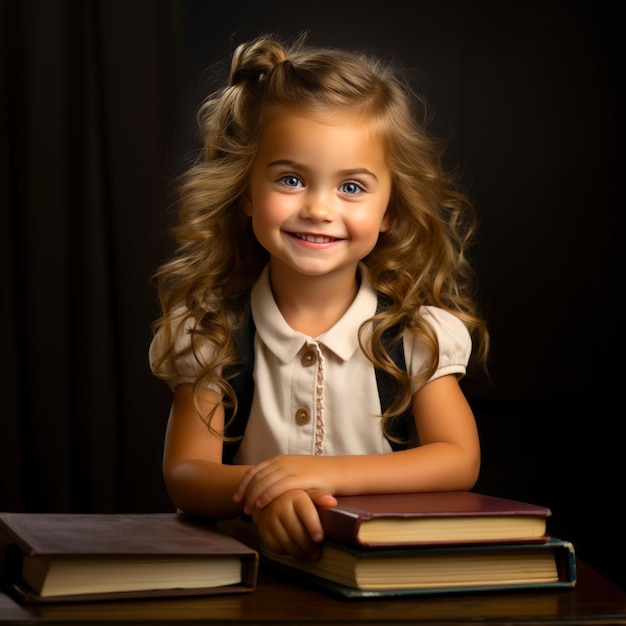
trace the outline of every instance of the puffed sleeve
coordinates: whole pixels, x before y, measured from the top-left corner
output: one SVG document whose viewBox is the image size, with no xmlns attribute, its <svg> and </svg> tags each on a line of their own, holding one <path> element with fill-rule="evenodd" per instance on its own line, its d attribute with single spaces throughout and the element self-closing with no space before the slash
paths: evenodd
<svg viewBox="0 0 626 626">
<path fill-rule="evenodd" d="M 166 363 L 164 371 L 158 374 L 173 390 L 178 384 L 193 383 L 210 358 L 210 348 L 206 345 L 200 345 L 193 351 L 189 350 L 191 343 L 191 330 L 195 324 L 192 317 L 185 317 L 181 315 L 174 319 L 171 324 L 172 335 L 175 339 L 175 345 L 174 356 Z M 161 328 L 154 336 L 149 347 L 149 357 L 151 370 L 155 373 L 154 363 L 163 353 L 165 349 L 163 332 Z"/>
<path fill-rule="evenodd" d="M 467 328 L 460 319 L 447 311 L 436 307 L 422 306 L 421 313 L 435 331 L 439 342 L 440 351 L 438 369 L 430 379 L 430 381 L 446 375 L 453 374 L 460 378 L 465 375 L 471 352 L 472 346 L 471 336 Z M 405 337 L 405 356 L 409 373 L 413 376 L 422 370 L 426 361 L 425 347 L 420 341 L 413 337 Z"/>
</svg>

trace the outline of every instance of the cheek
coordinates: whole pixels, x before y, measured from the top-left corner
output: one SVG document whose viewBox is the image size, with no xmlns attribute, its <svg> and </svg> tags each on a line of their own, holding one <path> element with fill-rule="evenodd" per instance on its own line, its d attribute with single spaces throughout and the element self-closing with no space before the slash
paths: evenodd
<svg viewBox="0 0 626 626">
<path fill-rule="evenodd" d="M 254 197 L 249 215 L 251 216 L 253 230 L 258 240 L 262 242 L 267 242 L 280 230 L 288 215 L 285 210 L 283 205 L 276 196 L 268 195 Z"/>
<path fill-rule="evenodd" d="M 369 210 L 357 215 L 352 215 L 349 220 L 348 227 L 354 237 L 362 238 L 366 239 L 378 237 L 379 232 L 386 230 L 386 221 L 381 211 L 375 211 Z"/>
<path fill-rule="evenodd" d="M 277 226 L 280 225 L 291 216 L 292 216 L 295 210 L 295 198 L 285 194 L 274 193 L 276 194 L 267 193 L 255 198 L 251 215 L 260 223 Z"/>
</svg>

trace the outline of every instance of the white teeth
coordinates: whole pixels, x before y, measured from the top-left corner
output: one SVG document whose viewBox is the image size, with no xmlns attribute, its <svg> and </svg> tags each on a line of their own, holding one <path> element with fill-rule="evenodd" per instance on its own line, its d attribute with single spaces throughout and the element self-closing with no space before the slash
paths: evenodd
<svg viewBox="0 0 626 626">
<path fill-rule="evenodd" d="M 328 243 L 334 240 L 334 238 L 321 236 L 317 236 L 305 234 L 300 234 L 296 233 L 296 237 L 300 239 L 308 242 L 317 243 Z"/>
</svg>

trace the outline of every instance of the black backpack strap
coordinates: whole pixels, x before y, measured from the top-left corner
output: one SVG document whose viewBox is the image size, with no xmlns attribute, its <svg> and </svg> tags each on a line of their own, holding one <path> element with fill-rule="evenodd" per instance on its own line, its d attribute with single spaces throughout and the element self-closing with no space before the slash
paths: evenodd
<svg viewBox="0 0 626 626">
<path fill-rule="evenodd" d="M 238 355 L 238 364 L 225 370 L 224 374 L 226 378 L 232 373 L 237 372 L 229 381 L 235 393 L 238 404 L 238 409 L 232 422 L 229 425 L 229 421 L 233 416 L 233 410 L 229 408 L 225 410 L 225 423 L 228 424 L 226 435 L 230 437 L 242 437 L 244 433 L 250 413 L 254 388 L 253 372 L 254 368 L 254 341 L 256 329 L 252 315 L 248 304 L 241 324 L 233 329 L 233 337 Z M 224 442 L 222 460 L 223 464 L 231 464 L 240 444 L 240 439 L 233 441 Z"/>
<path fill-rule="evenodd" d="M 393 451 L 406 449 L 410 440 L 410 435 L 414 430 L 414 421 L 411 406 L 402 414 L 391 418 L 387 424 L 387 434 L 404 442 L 402 443 L 396 442 L 391 437 L 387 437 Z M 381 339 L 383 346 L 396 366 L 403 371 L 407 371 L 404 348 L 401 330 L 400 326 L 393 326 L 384 332 Z M 382 414 L 388 409 L 398 391 L 398 381 L 382 369 L 375 368 L 375 372 Z M 379 294 L 377 309 L 377 314 L 390 306 L 387 298 Z"/>
<path fill-rule="evenodd" d="M 234 419 L 227 429 L 226 435 L 230 437 L 243 437 L 251 409 L 254 389 L 253 373 L 254 365 L 254 341 L 256 329 L 249 305 L 241 324 L 233 329 L 233 339 L 237 349 L 239 364 L 225 370 L 225 378 L 232 372 L 237 372 L 229 381 L 232 386 L 238 401 L 238 409 Z M 383 334 L 382 341 L 391 358 L 400 369 L 406 372 L 406 365 L 403 340 L 397 340 L 400 333 L 398 328 L 392 327 Z M 397 390 L 397 382 L 391 375 L 375 367 L 376 378 L 382 413 L 384 413 L 390 405 Z M 388 434 L 401 440 L 407 440 L 413 428 L 413 415 L 410 407 L 405 413 L 388 421 Z M 240 444 L 240 440 L 224 443 L 222 461 L 226 464 L 231 464 Z M 408 443 L 399 443 L 388 438 L 393 451 L 405 449 Z M 377 312 L 384 310 L 388 305 L 387 299 L 379 294 Z M 232 417 L 233 413 L 232 409 L 225 409 L 226 424 Z"/>
</svg>

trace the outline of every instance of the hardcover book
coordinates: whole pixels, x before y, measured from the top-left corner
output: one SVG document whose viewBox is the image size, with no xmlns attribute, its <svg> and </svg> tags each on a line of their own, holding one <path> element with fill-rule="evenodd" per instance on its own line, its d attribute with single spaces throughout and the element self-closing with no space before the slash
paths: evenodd
<svg viewBox="0 0 626 626">
<path fill-rule="evenodd" d="M 257 584 L 258 552 L 217 529 L 211 523 L 192 519 L 177 513 L 135 514 L 58 514 L 0 513 L 0 557 L 2 581 L 7 591 L 22 602 L 55 602 L 76 600 L 80 601 L 165 596 L 201 595 L 252 591 Z"/>
<path fill-rule="evenodd" d="M 479 592 L 568 587 L 576 585 L 576 568 L 574 548 L 570 542 L 551 537 L 540 543 L 484 544 L 383 549 L 361 549 L 327 540 L 324 543 L 322 556 L 319 560 L 301 561 L 289 556 L 279 555 L 262 548 L 262 559 L 290 576 L 297 576 L 313 584 L 345 597 L 362 597 Z"/>
<path fill-rule="evenodd" d="M 526 542 L 541 542 L 547 539 L 547 520 L 551 515 L 550 509 L 543 506 L 467 491 L 343 496 L 337 497 L 338 505 L 334 507 L 319 507 L 318 511 L 326 538 L 356 546 L 375 548 L 412 545 Z"/>
</svg>

